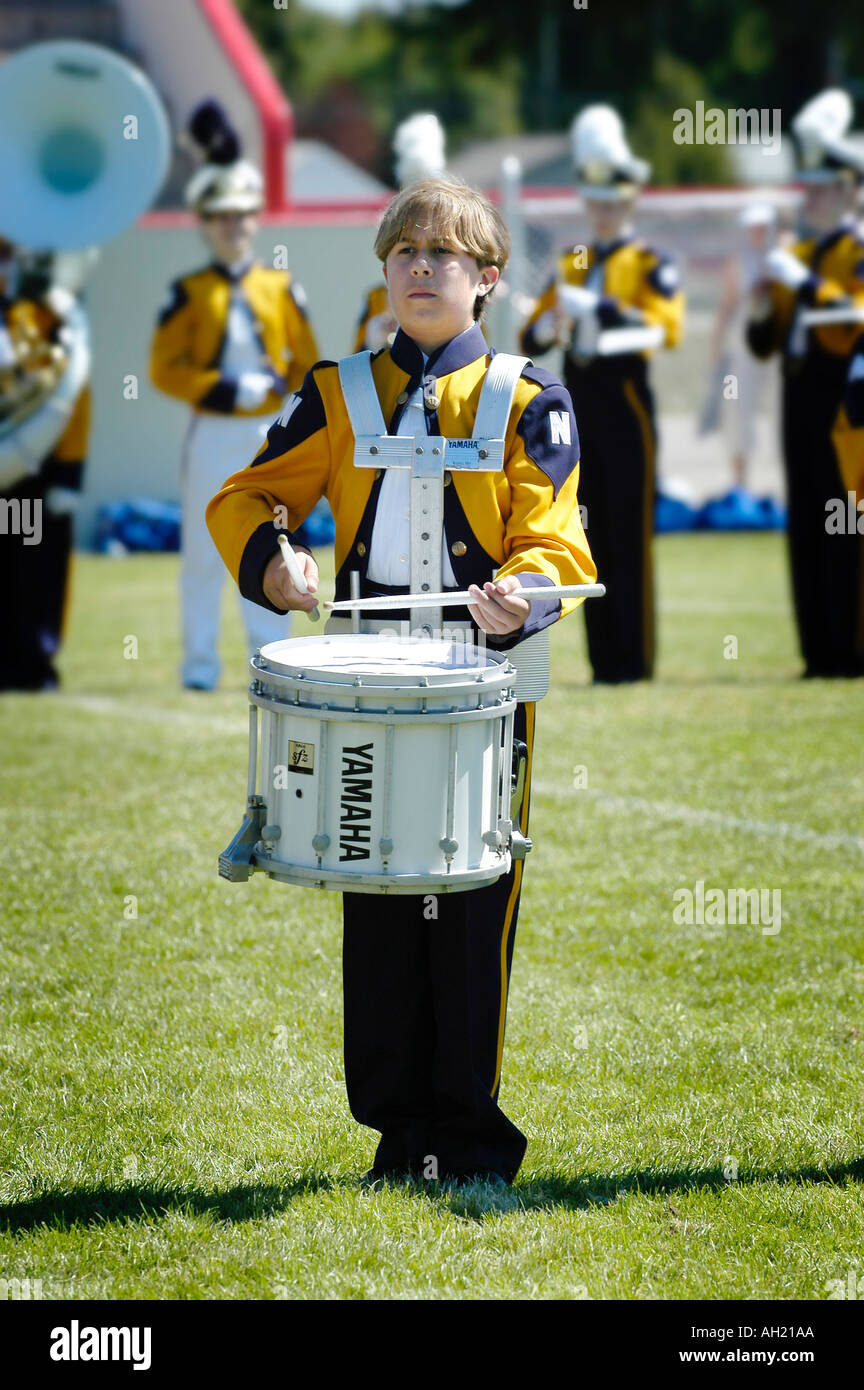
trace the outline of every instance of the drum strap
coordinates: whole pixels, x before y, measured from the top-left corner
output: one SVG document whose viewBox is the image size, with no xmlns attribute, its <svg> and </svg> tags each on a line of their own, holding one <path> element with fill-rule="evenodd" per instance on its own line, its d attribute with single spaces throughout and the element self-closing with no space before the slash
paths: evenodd
<svg viewBox="0 0 864 1390">
<path fill-rule="evenodd" d="M 388 435 L 371 368 L 372 353 L 365 351 L 340 360 L 338 367 L 340 382 L 355 438 L 354 463 L 357 467 L 410 469 L 410 580 L 413 593 L 441 591 L 441 555 L 444 529 L 443 484 L 444 471 L 498 471 L 503 467 L 506 430 L 516 386 L 528 358 L 499 353 L 493 357 L 483 384 L 470 446 L 464 438 L 452 441 L 443 436 Z M 433 633 L 442 627 L 441 609 L 421 609 L 411 611 L 411 627 Z"/>
</svg>

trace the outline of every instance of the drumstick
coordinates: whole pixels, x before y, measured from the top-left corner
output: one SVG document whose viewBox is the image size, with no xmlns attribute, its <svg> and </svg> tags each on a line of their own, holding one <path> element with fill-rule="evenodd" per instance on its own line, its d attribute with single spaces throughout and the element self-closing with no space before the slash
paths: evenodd
<svg viewBox="0 0 864 1390">
<path fill-rule="evenodd" d="M 309 589 L 305 577 L 294 552 L 285 534 L 281 532 L 278 536 L 278 541 L 285 565 L 292 583 L 301 594 L 309 594 Z M 310 613 L 311 620 L 317 622 L 321 616 L 317 603 Z"/>
<path fill-rule="evenodd" d="M 352 599 L 335 602 L 324 602 L 325 611 L 369 611 L 392 608 L 452 607 L 477 602 L 467 591 L 427 594 L 381 595 L 363 599 Z M 508 596 L 524 598 L 530 602 L 544 599 L 577 597 L 588 598 L 604 596 L 606 590 L 604 584 L 578 584 L 574 585 L 546 586 L 514 589 Z"/>
</svg>

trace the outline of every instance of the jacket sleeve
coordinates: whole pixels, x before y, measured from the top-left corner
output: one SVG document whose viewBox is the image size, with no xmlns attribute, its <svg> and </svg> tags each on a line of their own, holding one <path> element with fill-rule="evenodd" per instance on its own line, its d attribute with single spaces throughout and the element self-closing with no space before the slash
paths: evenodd
<svg viewBox="0 0 864 1390">
<path fill-rule="evenodd" d="M 69 420 L 60 438 L 43 463 L 42 476 L 46 486 L 58 486 L 77 491 L 81 490 L 89 438 L 91 395 L 89 386 L 85 386 L 78 397 Z"/>
<path fill-rule="evenodd" d="M 510 488 L 510 513 L 505 526 L 504 547 L 505 559 L 496 576 L 519 575 L 524 587 L 595 582 L 597 575 L 584 530 L 577 498 L 579 474 L 579 438 L 569 393 L 555 377 L 538 371 L 536 375 L 549 382 L 533 395 L 520 415 L 505 464 L 505 472 Z M 507 648 L 577 608 L 583 599 L 534 601 L 524 627 L 497 645 Z"/>
<path fill-rule="evenodd" d="M 279 417 L 271 425 L 266 440 L 249 466 L 231 475 L 207 507 L 206 520 L 214 542 L 243 596 L 274 612 L 279 611 L 264 596 L 261 583 L 267 563 L 278 550 L 278 534 L 284 533 L 293 541 L 293 534 L 326 491 L 330 470 L 330 452 L 326 415 L 314 371 L 308 372 L 300 391 L 288 398 Z"/>
<path fill-rule="evenodd" d="M 200 405 L 210 393 L 215 393 L 215 403 L 208 408 L 219 409 L 218 390 L 222 378 L 218 367 L 202 368 L 194 364 L 191 351 L 195 309 L 182 280 L 178 280 L 172 285 L 166 302 L 159 315 L 151 345 L 150 362 L 150 378 L 153 385 L 162 392 L 192 405 Z M 233 395 L 230 403 L 224 402 L 221 408 L 230 411 L 233 407 Z"/>
<path fill-rule="evenodd" d="M 375 297 L 375 290 L 370 290 L 366 295 L 358 318 L 352 352 L 356 353 L 366 349 L 366 339 L 367 331 L 370 320 L 374 317 Z"/>
<path fill-rule="evenodd" d="M 670 348 L 677 346 L 681 339 L 684 325 L 685 298 L 680 286 L 680 276 L 677 266 L 670 258 L 651 252 L 647 259 L 644 277 L 636 306 L 647 324 L 658 325 L 664 329 L 665 335 L 663 346 Z"/>
<path fill-rule="evenodd" d="M 287 337 L 291 353 L 288 374 L 288 390 L 294 392 L 299 391 L 307 374 L 320 359 L 317 343 L 308 316 L 306 295 L 297 281 L 290 281 L 286 298 L 286 321 Z"/>
<path fill-rule="evenodd" d="M 864 247 L 857 240 L 850 245 L 846 266 L 835 276 L 821 276 L 813 273 L 799 290 L 799 301 L 804 307 L 825 308 L 849 304 L 864 308 Z M 851 354 L 861 331 L 861 324 L 855 322 L 830 326 L 818 326 L 812 330 L 819 345 L 829 352 L 845 356 Z"/>
<path fill-rule="evenodd" d="M 520 336 L 520 346 L 522 353 L 530 357 L 543 354 L 555 344 L 554 310 L 557 297 L 557 279 L 553 276 L 546 286 L 524 326 Z"/>
</svg>

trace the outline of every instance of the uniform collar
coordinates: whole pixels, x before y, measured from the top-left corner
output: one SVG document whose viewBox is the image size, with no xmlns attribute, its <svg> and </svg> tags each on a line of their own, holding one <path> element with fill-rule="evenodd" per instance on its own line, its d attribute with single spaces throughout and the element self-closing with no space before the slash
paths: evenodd
<svg viewBox="0 0 864 1390">
<path fill-rule="evenodd" d="M 607 242 L 600 242 L 594 243 L 593 250 L 598 260 L 603 261 L 627 244 L 631 243 L 635 238 L 633 230 L 628 228 L 619 236 Z"/>
<path fill-rule="evenodd" d="M 831 231 L 816 238 L 816 254 L 823 254 L 846 235 L 855 230 L 855 222 L 854 215 L 850 213 Z"/>
<path fill-rule="evenodd" d="M 474 323 L 467 329 L 432 352 L 429 356 L 424 369 L 423 355 L 417 343 L 399 328 L 390 351 L 393 362 L 413 379 L 433 374 L 437 377 L 445 376 L 462 368 L 488 354 L 489 347 L 478 323 Z"/>
<path fill-rule="evenodd" d="M 233 283 L 237 283 L 244 278 L 254 263 L 254 258 L 251 256 L 230 265 L 226 263 L 214 261 L 210 267 L 214 272 Z"/>
</svg>

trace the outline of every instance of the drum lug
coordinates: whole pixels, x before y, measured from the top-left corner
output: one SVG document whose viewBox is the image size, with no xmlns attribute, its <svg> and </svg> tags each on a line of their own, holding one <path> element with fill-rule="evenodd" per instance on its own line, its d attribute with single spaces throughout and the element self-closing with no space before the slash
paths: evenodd
<svg viewBox="0 0 864 1390">
<path fill-rule="evenodd" d="M 459 848 L 459 842 L 451 838 L 442 838 L 439 842 L 439 846 L 448 861 L 456 854 Z"/>
<path fill-rule="evenodd" d="M 246 882 L 255 868 L 252 859 L 261 835 L 266 809 L 262 797 L 254 795 L 248 798 L 246 815 L 241 826 L 226 849 L 219 857 L 219 875 L 231 882 Z"/>
<path fill-rule="evenodd" d="M 482 838 L 484 843 L 491 848 L 498 850 L 502 848 L 504 841 L 502 834 L 500 830 L 491 830 L 483 833 Z"/>
<path fill-rule="evenodd" d="M 313 849 L 318 856 L 322 856 L 329 847 L 331 842 L 329 834 L 324 833 L 314 835 L 312 842 Z"/>
<path fill-rule="evenodd" d="M 512 832 L 510 847 L 511 858 L 514 860 L 524 860 L 533 847 L 533 843 L 531 839 L 525 836 L 518 829 Z"/>
</svg>

